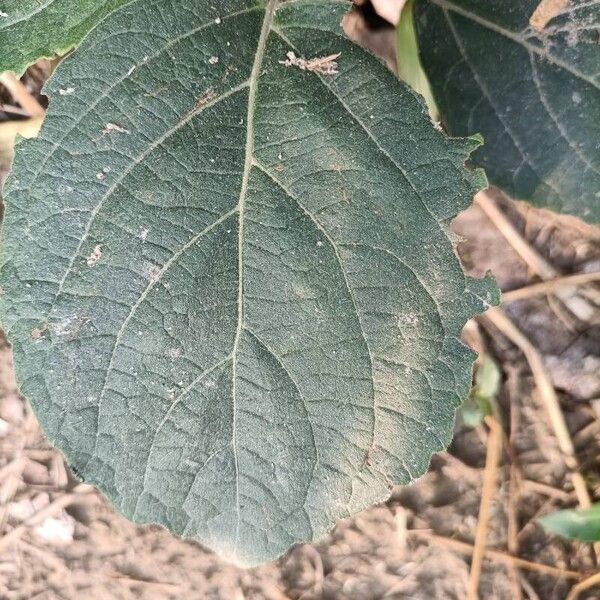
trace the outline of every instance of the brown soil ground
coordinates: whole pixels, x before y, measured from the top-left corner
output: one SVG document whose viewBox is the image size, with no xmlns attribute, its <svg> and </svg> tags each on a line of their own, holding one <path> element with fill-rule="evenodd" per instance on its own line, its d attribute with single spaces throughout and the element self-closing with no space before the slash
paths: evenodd
<svg viewBox="0 0 600 600">
<path fill-rule="evenodd" d="M 74 481 L 58 452 L 49 448 L 26 401 L 19 396 L 12 372 L 10 348 L 0 339 L 0 600 L 182 600 L 219 599 L 367 600 L 384 599 L 463 600 L 466 596 L 490 435 L 486 423 L 469 429 L 459 419 L 450 449 L 433 457 L 429 472 L 411 486 L 395 488 L 390 500 L 337 525 L 330 535 L 319 542 L 296 547 L 278 561 L 249 571 L 230 565 L 197 544 L 180 540 L 158 527 L 136 527 L 114 512 L 99 493 Z M 546 534 L 536 522 L 537 517 L 578 503 L 565 461 L 523 355 L 484 319 L 478 327 L 485 350 L 500 365 L 503 375 L 496 418 L 501 423 L 503 448 L 492 493 L 479 595 L 487 600 L 564 600 L 574 584 L 598 570 L 592 547 Z M 544 295 L 504 305 L 506 312 L 539 350 L 553 378 L 587 486 L 593 498 L 600 501 L 600 288 L 591 284 L 577 290 L 577 295 L 593 310 L 586 320 L 576 319 L 555 296 Z M 600 271 L 600 230 L 496 196 L 497 204 L 527 241 L 562 274 Z M 464 239 L 459 249 L 467 270 L 476 277 L 491 269 L 503 290 L 518 288 L 538 279 L 479 208 L 474 206 L 456 220 L 455 229 Z M 579 599 L 600 599 L 600 586 L 579 593 Z"/>
</svg>

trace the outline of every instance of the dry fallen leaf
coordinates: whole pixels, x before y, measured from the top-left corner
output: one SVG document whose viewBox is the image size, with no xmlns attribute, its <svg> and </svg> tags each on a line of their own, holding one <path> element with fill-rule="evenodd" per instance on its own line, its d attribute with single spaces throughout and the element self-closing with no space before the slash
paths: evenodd
<svg viewBox="0 0 600 600">
<path fill-rule="evenodd" d="M 543 30 L 548 23 L 568 6 L 570 0 L 541 0 L 540 4 L 537 7 L 530 18 L 529 23 L 535 30 L 539 31 Z"/>
</svg>

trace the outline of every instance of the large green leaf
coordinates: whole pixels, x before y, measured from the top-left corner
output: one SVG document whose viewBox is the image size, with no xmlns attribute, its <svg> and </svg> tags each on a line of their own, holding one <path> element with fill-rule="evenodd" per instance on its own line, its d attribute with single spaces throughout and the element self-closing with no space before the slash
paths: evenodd
<svg viewBox="0 0 600 600">
<path fill-rule="evenodd" d="M 491 282 L 466 279 L 454 251 L 449 221 L 485 182 L 480 172 L 466 172 L 462 163 L 477 141 L 448 139 L 431 126 L 421 101 L 374 58 L 342 36 L 340 22 L 349 2 L 317 0 L 258 6 L 251 0 L 202 1 L 196 0 L 137 0 L 106 19 L 60 67 L 47 87 L 51 107 L 39 140 L 20 143 L 8 189 L 2 277 L 4 322 L 13 345 L 18 378 L 48 434 L 84 479 L 98 485 L 124 514 L 139 522 L 157 522 L 248 564 L 271 559 L 294 543 L 323 535 L 337 520 L 387 496 L 392 482 L 406 483 L 426 470 L 431 453 L 449 442 L 456 407 L 469 391 L 472 357 L 457 338 L 466 319 L 497 299 Z M 338 53 L 339 70 L 312 61 Z"/>
<path fill-rule="evenodd" d="M 600 541 L 600 504 L 595 504 L 586 510 L 561 510 L 538 519 L 539 523 L 549 532 L 571 539 L 576 539 L 590 543 Z"/>
<path fill-rule="evenodd" d="M 0 6 L 0 71 L 10 70 L 20 74 L 32 63 L 41 57 L 51 57 L 55 54 L 63 54 L 82 40 L 86 33 L 103 18 L 129 0 L 4 0 Z"/>
<path fill-rule="evenodd" d="M 574 214 L 593 221 L 600 220 L 600 55 L 600 3 L 596 1 L 573 0 L 565 11 L 556 17 L 540 32 L 529 27 L 529 19 L 540 0 L 508 0 L 501 2 L 482 0 L 418 0 L 415 15 L 423 64 L 431 82 L 435 97 L 449 131 L 455 135 L 483 134 L 486 144 L 473 155 L 475 162 L 485 168 L 490 180 L 517 197 L 530 200 L 539 205 Z"/>
</svg>

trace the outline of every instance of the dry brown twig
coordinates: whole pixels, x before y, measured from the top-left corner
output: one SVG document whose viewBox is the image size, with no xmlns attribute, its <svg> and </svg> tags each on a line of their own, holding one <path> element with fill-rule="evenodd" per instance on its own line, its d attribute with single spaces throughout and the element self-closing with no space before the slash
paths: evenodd
<svg viewBox="0 0 600 600">
<path fill-rule="evenodd" d="M 556 392 L 544 365 L 542 358 L 534 346 L 512 322 L 500 308 L 491 308 L 484 314 L 484 318 L 488 320 L 504 335 L 523 352 L 531 370 L 536 386 L 538 396 L 544 405 L 566 465 L 570 472 L 572 482 L 578 501 L 579 507 L 585 509 L 591 507 L 591 499 L 584 479 L 580 472 L 574 446 L 564 418 Z M 600 544 L 594 544 L 596 556 L 600 556 Z"/>
<path fill-rule="evenodd" d="M 36 117 L 43 116 L 45 113 L 44 109 L 23 84 L 13 73 L 7 71 L 7 72 L 0 73 L 0 82 L 9 92 L 13 98 L 30 117 Z"/>
<path fill-rule="evenodd" d="M 566 598 L 566 600 L 575 600 L 579 597 L 581 593 L 595 586 L 600 586 L 600 573 L 596 573 L 577 584 L 573 586 Z"/>
<path fill-rule="evenodd" d="M 569 468 L 577 473 L 578 466 L 574 448 L 555 390 L 539 353 L 531 343 L 506 315 L 500 308 L 492 308 L 484 313 L 484 318 L 488 320 L 506 337 L 522 351 L 529 365 L 536 384 L 537 389 L 547 411 L 560 448 L 565 458 L 565 462 Z M 581 505 L 590 504 L 589 496 L 584 484 L 583 489 L 578 489 L 579 485 L 574 482 L 574 486 L 578 493 Z"/>
<path fill-rule="evenodd" d="M 526 570 L 546 574 L 558 578 L 581 580 L 585 575 L 576 571 L 559 569 L 559 568 L 539 563 L 529 561 L 495 550 L 485 549 L 485 558 L 498 561 L 506 565 L 511 565 Z M 432 534 L 428 531 L 418 530 L 409 530 L 407 533 L 411 536 L 421 537 L 438 545 L 449 548 L 466 555 L 472 555 L 474 550 L 473 546 L 467 543 L 437 535 Z"/>
<path fill-rule="evenodd" d="M 520 492 L 520 483 L 522 478 L 517 457 L 513 449 L 521 418 L 519 405 L 516 400 L 519 390 L 520 379 L 515 373 L 511 378 L 510 374 L 507 382 L 507 389 L 509 396 L 509 431 L 507 443 L 507 453 L 510 461 L 509 468 L 508 495 L 506 510 L 507 510 L 507 547 L 510 554 L 515 556 L 519 554 L 519 547 L 518 532 L 519 528 L 518 517 L 518 512 Z M 521 574 L 517 568 L 513 567 L 509 569 L 513 592 L 514 600 L 522 600 L 522 591 Z"/>
<path fill-rule="evenodd" d="M 600 272 L 592 273 L 580 273 L 559 277 L 506 292 L 502 293 L 502 302 L 506 303 L 556 292 L 558 290 L 583 285 L 594 282 L 600 281 Z"/>
<path fill-rule="evenodd" d="M 560 277 L 560 273 L 530 245 L 518 231 L 513 224 L 498 207 L 488 190 L 483 190 L 475 196 L 474 202 L 486 215 L 511 246 L 534 273 L 544 280 L 553 280 Z M 593 317 L 596 311 L 594 307 L 586 300 L 578 296 L 576 287 L 560 287 L 554 292 L 557 296 L 575 317 L 583 321 L 587 321 Z"/>
<path fill-rule="evenodd" d="M 501 457 L 502 441 L 502 430 L 498 421 L 493 417 L 487 417 L 485 421 L 489 429 L 487 441 L 487 450 L 479 512 L 472 557 L 467 596 L 467 600 L 477 600 L 479 583 L 483 558 L 485 554 L 487 533 L 491 504 L 497 480 L 497 469 Z"/>
</svg>

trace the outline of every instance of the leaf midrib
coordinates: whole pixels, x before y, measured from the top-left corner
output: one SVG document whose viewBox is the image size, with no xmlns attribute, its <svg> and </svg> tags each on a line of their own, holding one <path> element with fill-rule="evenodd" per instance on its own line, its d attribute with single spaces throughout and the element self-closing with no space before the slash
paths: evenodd
<svg viewBox="0 0 600 600">
<path fill-rule="evenodd" d="M 235 492 L 236 526 L 233 552 L 235 557 L 239 545 L 240 509 L 239 469 L 237 447 L 237 404 L 236 400 L 237 358 L 241 335 L 244 325 L 243 298 L 243 284 L 244 268 L 243 251 L 244 229 L 244 211 L 250 176 L 253 165 L 254 155 L 254 129 L 258 83 L 264 60 L 265 52 L 278 0 L 268 0 L 266 7 L 254 61 L 249 81 L 249 87 L 244 168 L 239 199 L 237 207 L 238 212 L 238 319 L 232 354 L 232 447 L 234 462 L 236 488 Z"/>
</svg>

